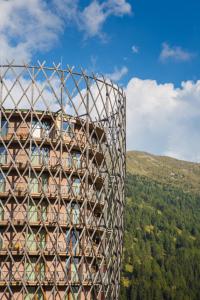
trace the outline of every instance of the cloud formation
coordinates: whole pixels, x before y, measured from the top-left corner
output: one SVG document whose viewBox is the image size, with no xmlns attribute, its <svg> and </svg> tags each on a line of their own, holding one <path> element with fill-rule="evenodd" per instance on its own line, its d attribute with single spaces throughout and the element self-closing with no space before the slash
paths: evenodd
<svg viewBox="0 0 200 300">
<path fill-rule="evenodd" d="M 15 59 L 16 62 L 29 62 L 31 59 L 34 53 L 46 51 L 50 50 L 58 40 L 59 36 L 63 33 L 67 26 L 74 25 L 78 30 L 83 31 L 86 37 L 102 36 L 102 26 L 110 15 L 121 16 L 131 13 L 131 5 L 126 2 L 126 0 L 109 0 L 101 2 L 95 0 L 91 1 L 89 5 L 80 10 L 80 0 L 27 0 L 11 0 L 13 1 L 0 0 L 0 62 L 5 62 L 6 59 L 11 60 Z"/>
<path fill-rule="evenodd" d="M 200 141 L 199 137 L 200 127 L 200 81 L 195 82 L 189 81 L 182 83 L 180 88 L 175 88 L 172 83 L 164 84 L 159 84 L 155 81 L 151 80 L 143 80 L 136 78 L 132 78 L 129 82 L 126 89 L 127 97 L 127 135 L 128 149 L 144 150 L 153 153 L 172 156 L 176 158 L 200 162 Z"/>
<path fill-rule="evenodd" d="M 126 14 L 130 14 L 131 12 L 131 5 L 125 0 L 109 0 L 102 2 L 101 2 L 94 0 L 81 12 L 79 14 L 79 27 L 85 32 L 87 36 L 92 37 L 97 36 L 95 35 L 102 36 L 102 27 L 108 17 L 112 15 L 120 17 Z"/>
<path fill-rule="evenodd" d="M 121 80 L 128 72 L 128 68 L 125 66 L 124 66 L 120 69 L 119 70 L 116 66 L 114 69 L 113 73 L 107 74 L 106 73 L 105 77 L 115 82 L 117 82 Z"/>
<path fill-rule="evenodd" d="M 171 60 L 178 61 L 188 61 L 192 59 L 194 55 L 194 54 L 185 50 L 178 46 L 171 47 L 169 44 L 165 43 L 162 44 L 162 49 L 160 55 L 160 59 L 163 63 L 164 62 L 171 59 Z"/>
<path fill-rule="evenodd" d="M 1 62 L 4 62 L 6 59 L 11 60 L 15 59 L 17 62 L 26 61 L 26 62 L 30 61 L 33 54 L 37 51 L 44 51 L 49 49 L 57 39 L 59 34 L 62 30 L 62 23 L 59 17 L 51 11 L 46 2 L 42 0 L 18 0 L 6 1 L 4 0 L 0 2 L 0 56 Z"/>
</svg>

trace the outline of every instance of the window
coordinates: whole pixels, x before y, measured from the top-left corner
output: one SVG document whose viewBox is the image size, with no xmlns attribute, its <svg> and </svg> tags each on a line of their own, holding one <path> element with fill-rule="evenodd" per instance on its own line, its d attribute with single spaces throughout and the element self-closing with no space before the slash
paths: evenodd
<svg viewBox="0 0 200 300">
<path fill-rule="evenodd" d="M 71 265 L 71 278 L 72 282 L 78 282 L 79 280 L 78 271 L 79 259 L 77 258 L 73 258 Z"/>
<path fill-rule="evenodd" d="M 26 276 L 25 276 L 27 281 L 35 281 L 36 279 L 35 266 L 37 258 L 31 258 L 31 261 L 27 261 L 25 264 L 25 272 Z"/>
<path fill-rule="evenodd" d="M 2 173 L 0 173 L 0 192 L 5 192 L 5 188 L 6 184 L 5 179 Z"/>
<path fill-rule="evenodd" d="M 37 262 L 37 258 L 33 258 L 32 256 L 31 260 L 26 262 L 25 267 L 26 279 L 29 281 L 34 281 L 40 279 L 38 280 L 43 280 L 45 276 L 45 265 L 43 261 Z"/>
<path fill-rule="evenodd" d="M 39 280 L 44 280 L 45 276 L 45 265 L 43 261 L 38 262 L 35 266 L 35 269 L 36 275 Z"/>
<path fill-rule="evenodd" d="M 2 120 L 1 123 L 1 135 L 2 137 L 7 135 L 8 133 L 8 121 L 6 120 Z"/>
<path fill-rule="evenodd" d="M 3 221 L 4 219 L 4 213 L 3 204 L 0 200 L 0 221 Z"/>
<path fill-rule="evenodd" d="M 37 120 L 33 120 L 32 123 L 32 133 L 34 138 L 39 138 L 49 136 L 51 126 L 49 121 L 39 120 L 41 121 Z"/>
<path fill-rule="evenodd" d="M 0 249 L 3 249 L 3 228 L 0 228 Z"/>
<path fill-rule="evenodd" d="M 33 146 L 31 150 L 31 161 L 33 165 L 39 165 L 40 163 L 40 152 L 38 147 L 37 146 Z"/>
<path fill-rule="evenodd" d="M 41 221 L 45 222 L 47 219 L 47 203 L 42 202 L 39 206 L 39 210 L 40 220 Z"/>
<path fill-rule="evenodd" d="M 7 151 L 5 147 L 4 146 L 0 146 L 0 164 L 6 164 L 7 160 Z"/>
<path fill-rule="evenodd" d="M 49 149 L 48 147 L 44 147 L 40 149 L 39 147 L 35 146 L 33 146 L 31 152 L 31 161 L 33 165 L 37 165 L 46 164 L 44 165 L 48 164 L 49 158 Z"/>
<path fill-rule="evenodd" d="M 73 162 L 73 166 L 76 168 L 80 168 L 81 166 L 81 161 L 80 157 L 81 159 L 81 154 L 79 153 L 73 153 L 72 156 Z"/>
<path fill-rule="evenodd" d="M 44 174 L 43 173 L 41 177 L 42 191 L 45 193 L 49 192 L 48 191 L 48 176 Z"/>
<path fill-rule="evenodd" d="M 27 238 L 26 243 L 27 241 L 27 247 L 29 251 L 37 251 L 37 247 L 36 234 L 37 233 L 35 229 L 32 229 L 32 231 L 29 230 L 28 234 L 27 232 Z"/>
<path fill-rule="evenodd" d="M 71 157 L 70 153 L 66 159 L 66 166 L 69 168 L 73 167 L 72 166 L 72 155 Z"/>
<path fill-rule="evenodd" d="M 80 195 L 81 187 L 81 183 L 79 178 L 75 178 L 77 179 L 74 179 L 73 186 L 73 192 L 75 196 Z"/>
<path fill-rule="evenodd" d="M 41 149 L 41 153 L 42 163 L 43 164 L 47 165 L 49 161 L 49 154 L 50 152 L 48 147 L 44 147 Z"/>
<path fill-rule="evenodd" d="M 32 134 L 34 138 L 41 138 L 41 123 L 37 120 L 33 120 L 32 123 Z"/>
<path fill-rule="evenodd" d="M 75 286 L 71 286 L 71 289 L 69 293 L 69 297 L 65 299 L 72 300 L 76 300 L 80 299 L 79 294 L 79 287 Z"/>
<path fill-rule="evenodd" d="M 33 287 L 28 287 L 28 293 L 25 295 L 24 300 L 41 300 L 46 299 L 43 297 L 43 293 L 42 291 L 37 289 L 37 288 Z M 37 291 L 36 293 L 36 288 L 37 290 Z"/>
<path fill-rule="evenodd" d="M 51 125 L 49 121 L 42 121 L 43 134 L 44 138 L 45 136 L 49 136 L 51 127 Z"/>
<path fill-rule="evenodd" d="M 34 203 L 31 201 L 28 206 L 28 218 L 29 222 L 37 222 L 38 220 L 38 211 L 36 203 Z"/>
<path fill-rule="evenodd" d="M 67 121 L 63 121 L 62 124 L 62 131 L 67 134 L 71 137 L 73 137 L 74 133 L 74 124 L 71 123 Z"/>
<path fill-rule="evenodd" d="M 75 224 L 79 224 L 80 222 L 80 208 L 79 204 L 74 204 L 73 202 L 72 207 L 72 223 Z"/>
<path fill-rule="evenodd" d="M 78 252 L 79 248 L 79 232 L 77 230 L 71 229 L 73 230 L 67 230 L 66 233 L 66 239 L 67 251 L 72 251 L 75 255 Z"/>
<path fill-rule="evenodd" d="M 38 238 L 38 245 L 40 248 L 41 249 L 45 249 L 46 243 L 46 234 L 45 230 L 41 230 L 39 235 Z"/>
<path fill-rule="evenodd" d="M 35 175 L 31 175 L 30 182 L 30 192 L 33 193 L 39 193 L 39 184 L 38 179 Z"/>
</svg>

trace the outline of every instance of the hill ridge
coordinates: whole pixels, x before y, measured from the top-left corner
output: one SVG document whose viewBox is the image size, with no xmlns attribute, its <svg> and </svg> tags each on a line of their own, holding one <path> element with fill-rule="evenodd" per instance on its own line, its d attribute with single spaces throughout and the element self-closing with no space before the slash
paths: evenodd
<svg viewBox="0 0 200 300">
<path fill-rule="evenodd" d="M 158 182 L 182 188 L 186 192 L 192 192 L 197 193 L 200 189 L 200 163 L 188 162 L 189 161 L 180 160 L 171 157 L 165 156 L 156 155 L 145 152 L 139 151 L 127 151 L 127 172 L 134 175 L 145 176 Z"/>
</svg>

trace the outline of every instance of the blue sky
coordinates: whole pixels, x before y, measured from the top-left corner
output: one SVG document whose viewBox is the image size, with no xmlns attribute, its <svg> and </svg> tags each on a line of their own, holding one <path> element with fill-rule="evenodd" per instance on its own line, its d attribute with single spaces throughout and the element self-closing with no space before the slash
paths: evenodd
<svg viewBox="0 0 200 300">
<path fill-rule="evenodd" d="M 79 31 L 71 24 L 61 36 L 56 48 L 54 48 L 48 53 L 46 53 L 41 57 L 51 62 L 53 57 L 58 62 L 62 56 L 63 63 L 68 63 L 72 65 L 82 65 L 88 69 L 93 68 L 97 72 L 108 73 L 112 73 L 114 67 L 119 68 L 127 66 L 129 71 L 122 81 L 124 84 L 133 76 L 139 77 L 145 79 L 155 79 L 159 82 L 173 82 L 178 87 L 183 80 L 195 80 L 199 78 L 200 68 L 199 49 L 200 51 L 200 20 L 199 16 L 200 6 L 200 1 L 195 0 L 187 1 L 173 0 L 163 1 L 155 0 L 151 1 L 144 0 L 128 1 L 132 6 L 132 12 L 122 17 L 110 16 L 105 22 L 102 27 L 102 31 L 105 35 L 105 41 L 97 36 L 89 38 L 85 38 L 84 33 Z M 180 47 L 185 51 L 191 54 L 191 58 L 186 61 L 180 61 L 174 62 L 173 59 L 162 62 L 158 59 L 164 42 L 171 47 Z M 132 46 L 137 46 L 139 53 L 133 53 Z M 88 6 L 91 1 L 83 1 Z M 38 54 L 34 58 L 38 58 Z M 84 7 L 82 2 L 82 8 Z"/>
<path fill-rule="evenodd" d="M 200 161 L 200 80 L 200 20 L 199 16 L 200 6 L 200 1 L 196 0 L 185 1 L 175 0 L 162 1 L 156 0 L 72 0 L 1 0 L 0 5 L 0 60 L 2 64 L 6 59 L 34 63 L 45 60 L 49 64 L 62 62 L 63 67 L 67 64 L 74 66 L 81 66 L 89 72 L 102 73 L 124 87 L 127 94 L 127 139 L 128 149 L 133 149 L 147 151 L 157 154 L 168 155 L 187 160 Z"/>
</svg>

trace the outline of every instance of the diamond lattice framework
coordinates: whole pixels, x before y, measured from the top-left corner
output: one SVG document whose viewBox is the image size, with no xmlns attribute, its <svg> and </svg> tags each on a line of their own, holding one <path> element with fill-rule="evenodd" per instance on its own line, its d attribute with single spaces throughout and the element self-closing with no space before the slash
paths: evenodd
<svg viewBox="0 0 200 300">
<path fill-rule="evenodd" d="M 123 90 L 111 82 L 107 82 L 103 77 L 98 79 L 93 75 L 88 77 L 82 69 L 79 73 L 68 67 L 63 71 L 58 64 L 48 68 L 39 62 L 37 66 L 18 66 L 11 64 L 0 66 L 0 299 L 96 299 L 118 299 L 119 293 L 120 269 L 122 246 L 125 164 L 125 96 Z"/>
</svg>

